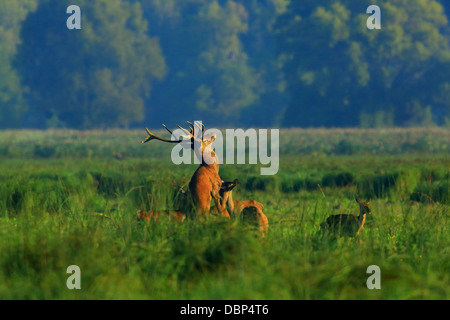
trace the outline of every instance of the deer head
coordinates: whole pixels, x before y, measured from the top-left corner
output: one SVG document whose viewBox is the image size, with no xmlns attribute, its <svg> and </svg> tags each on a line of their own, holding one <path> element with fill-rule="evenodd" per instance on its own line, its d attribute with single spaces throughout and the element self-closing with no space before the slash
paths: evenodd
<svg viewBox="0 0 450 320">
<path fill-rule="evenodd" d="M 233 201 L 231 195 L 231 191 L 236 187 L 239 182 L 238 179 L 233 180 L 235 181 L 229 182 L 223 182 L 221 187 L 219 191 L 219 195 L 222 203 L 220 204 L 224 207 L 228 201 L 229 205 L 232 209 L 234 206 Z"/>
<path fill-rule="evenodd" d="M 205 127 L 203 123 L 201 128 L 197 121 L 195 124 L 198 128 L 198 130 L 195 130 L 195 126 L 191 122 L 187 121 L 190 127 L 190 131 L 178 125 L 177 124 L 178 128 L 182 130 L 185 133 L 179 136 L 183 139 L 175 140 L 170 140 L 162 138 L 152 133 L 147 127 L 146 130 L 149 136 L 141 143 L 145 143 L 152 140 L 157 140 L 170 143 L 178 143 L 184 148 L 191 148 L 195 153 L 198 159 L 203 163 L 212 164 L 217 163 L 217 159 L 214 151 L 212 147 L 212 144 L 216 137 L 215 133 L 211 134 L 205 134 Z M 163 123 L 163 127 L 173 136 L 173 132 L 169 130 Z"/>
<path fill-rule="evenodd" d="M 369 207 L 369 201 L 365 202 L 362 202 L 361 199 L 360 201 L 356 195 L 355 194 L 355 199 L 356 201 L 359 205 L 360 209 L 360 213 L 362 214 L 366 214 L 366 213 L 370 214 L 371 213 L 371 209 Z"/>
<path fill-rule="evenodd" d="M 222 193 L 231 191 L 234 187 L 236 187 L 239 182 L 238 179 L 236 179 L 232 182 L 223 182 L 221 187 L 221 191 L 220 192 Z"/>
</svg>

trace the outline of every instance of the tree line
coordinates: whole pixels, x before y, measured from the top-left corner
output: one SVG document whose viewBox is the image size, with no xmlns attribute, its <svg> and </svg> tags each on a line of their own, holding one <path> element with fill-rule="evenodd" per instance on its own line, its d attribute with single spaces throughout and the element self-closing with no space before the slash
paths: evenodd
<svg viewBox="0 0 450 320">
<path fill-rule="evenodd" d="M 71 128 L 82 129 L 168 125 L 187 120 L 201 120 L 209 126 L 306 127 L 376 127 L 450 125 L 450 30 L 448 22 L 450 3 L 444 0 L 322 0 L 145 0 L 76 0 L 3 0 L 0 6 L 0 128 Z M 368 16 L 365 9 L 371 5 L 379 5 L 381 9 L 381 30 L 369 30 L 366 26 Z M 68 30 L 66 8 L 74 4 L 81 8 L 81 30 Z"/>
</svg>

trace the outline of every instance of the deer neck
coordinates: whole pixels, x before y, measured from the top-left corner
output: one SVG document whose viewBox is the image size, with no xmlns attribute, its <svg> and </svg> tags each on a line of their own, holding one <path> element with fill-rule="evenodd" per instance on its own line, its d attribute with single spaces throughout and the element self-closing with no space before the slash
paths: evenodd
<svg viewBox="0 0 450 320">
<path fill-rule="evenodd" d="M 203 163 L 200 165 L 216 173 L 220 172 L 219 171 L 219 165 L 216 163 L 211 164 Z"/>
<path fill-rule="evenodd" d="M 361 208 L 360 213 L 358 217 L 359 222 L 361 226 L 364 224 L 366 218 L 366 214 Z"/>
<path fill-rule="evenodd" d="M 201 166 L 204 166 L 217 172 L 219 171 L 219 167 L 218 158 L 213 150 L 206 150 L 201 153 L 201 158 L 200 160 L 199 153 L 196 152 L 197 157 L 201 162 Z"/>
<path fill-rule="evenodd" d="M 204 146 L 200 143 L 196 143 L 192 145 L 192 149 L 194 150 L 195 155 L 199 161 L 203 164 L 208 165 L 217 164 L 218 162 L 218 158 L 215 153 L 213 147 L 212 149 L 211 145 Z"/>
</svg>

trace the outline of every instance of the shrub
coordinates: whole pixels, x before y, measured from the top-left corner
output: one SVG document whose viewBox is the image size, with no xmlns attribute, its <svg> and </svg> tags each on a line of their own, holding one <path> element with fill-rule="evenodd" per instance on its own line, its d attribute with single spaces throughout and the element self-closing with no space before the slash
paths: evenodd
<svg viewBox="0 0 450 320">
<path fill-rule="evenodd" d="M 249 176 L 246 182 L 245 183 L 245 188 L 246 190 L 255 191 L 274 191 L 278 190 L 278 184 L 277 177 L 275 176 Z"/>
<path fill-rule="evenodd" d="M 352 174 L 348 172 L 341 172 L 341 173 L 334 174 L 336 173 L 330 173 L 323 176 L 321 185 L 324 187 L 342 187 L 350 185 L 352 185 L 354 181 L 354 178 Z"/>
<path fill-rule="evenodd" d="M 399 172 L 387 174 L 379 174 L 363 178 L 358 184 L 358 188 L 357 192 L 361 197 L 370 198 L 383 198 L 389 195 L 391 189 L 395 186 L 397 178 L 399 177 Z"/>
<path fill-rule="evenodd" d="M 421 202 L 431 202 L 431 201 L 443 203 L 450 203 L 449 196 L 449 185 L 447 181 L 444 182 L 440 181 L 441 182 L 427 183 L 422 183 L 417 186 L 414 191 L 410 196 L 410 200 Z"/>
<path fill-rule="evenodd" d="M 132 183 L 130 179 L 125 176 L 119 174 L 115 174 L 107 175 L 100 173 L 91 173 L 94 180 L 97 185 L 97 189 L 98 193 L 110 197 L 115 197 L 119 194 L 123 194 L 130 190 Z"/>
</svg>

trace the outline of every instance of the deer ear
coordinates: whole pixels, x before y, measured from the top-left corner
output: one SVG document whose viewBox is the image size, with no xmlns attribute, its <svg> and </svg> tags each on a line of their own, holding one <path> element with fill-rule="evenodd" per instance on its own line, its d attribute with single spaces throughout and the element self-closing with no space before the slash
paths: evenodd
<svg viewBox="0 0 450 320">
<path fill-rule="evenodd" d="M 222 190 L 227 191 L 231 191 L 236 185 L 232 182 L 222 182 L 221 189 Z"/>
<path fill-rule="evenodd" d="M 208 136 L 203 136 L 203 141 L 210 141 L 212 143 L 216 138 L 216 133 L 212 133 L 210 134 L 206 135 Z"/>
<path fill-rule="evenodd" d="M 234 183 L 230 184 L 228 189 L 230 192 L 233 188 L 234 190 L 234 186 L 235 188 L 237 184 L 233 182 Z"/>
</svg>

